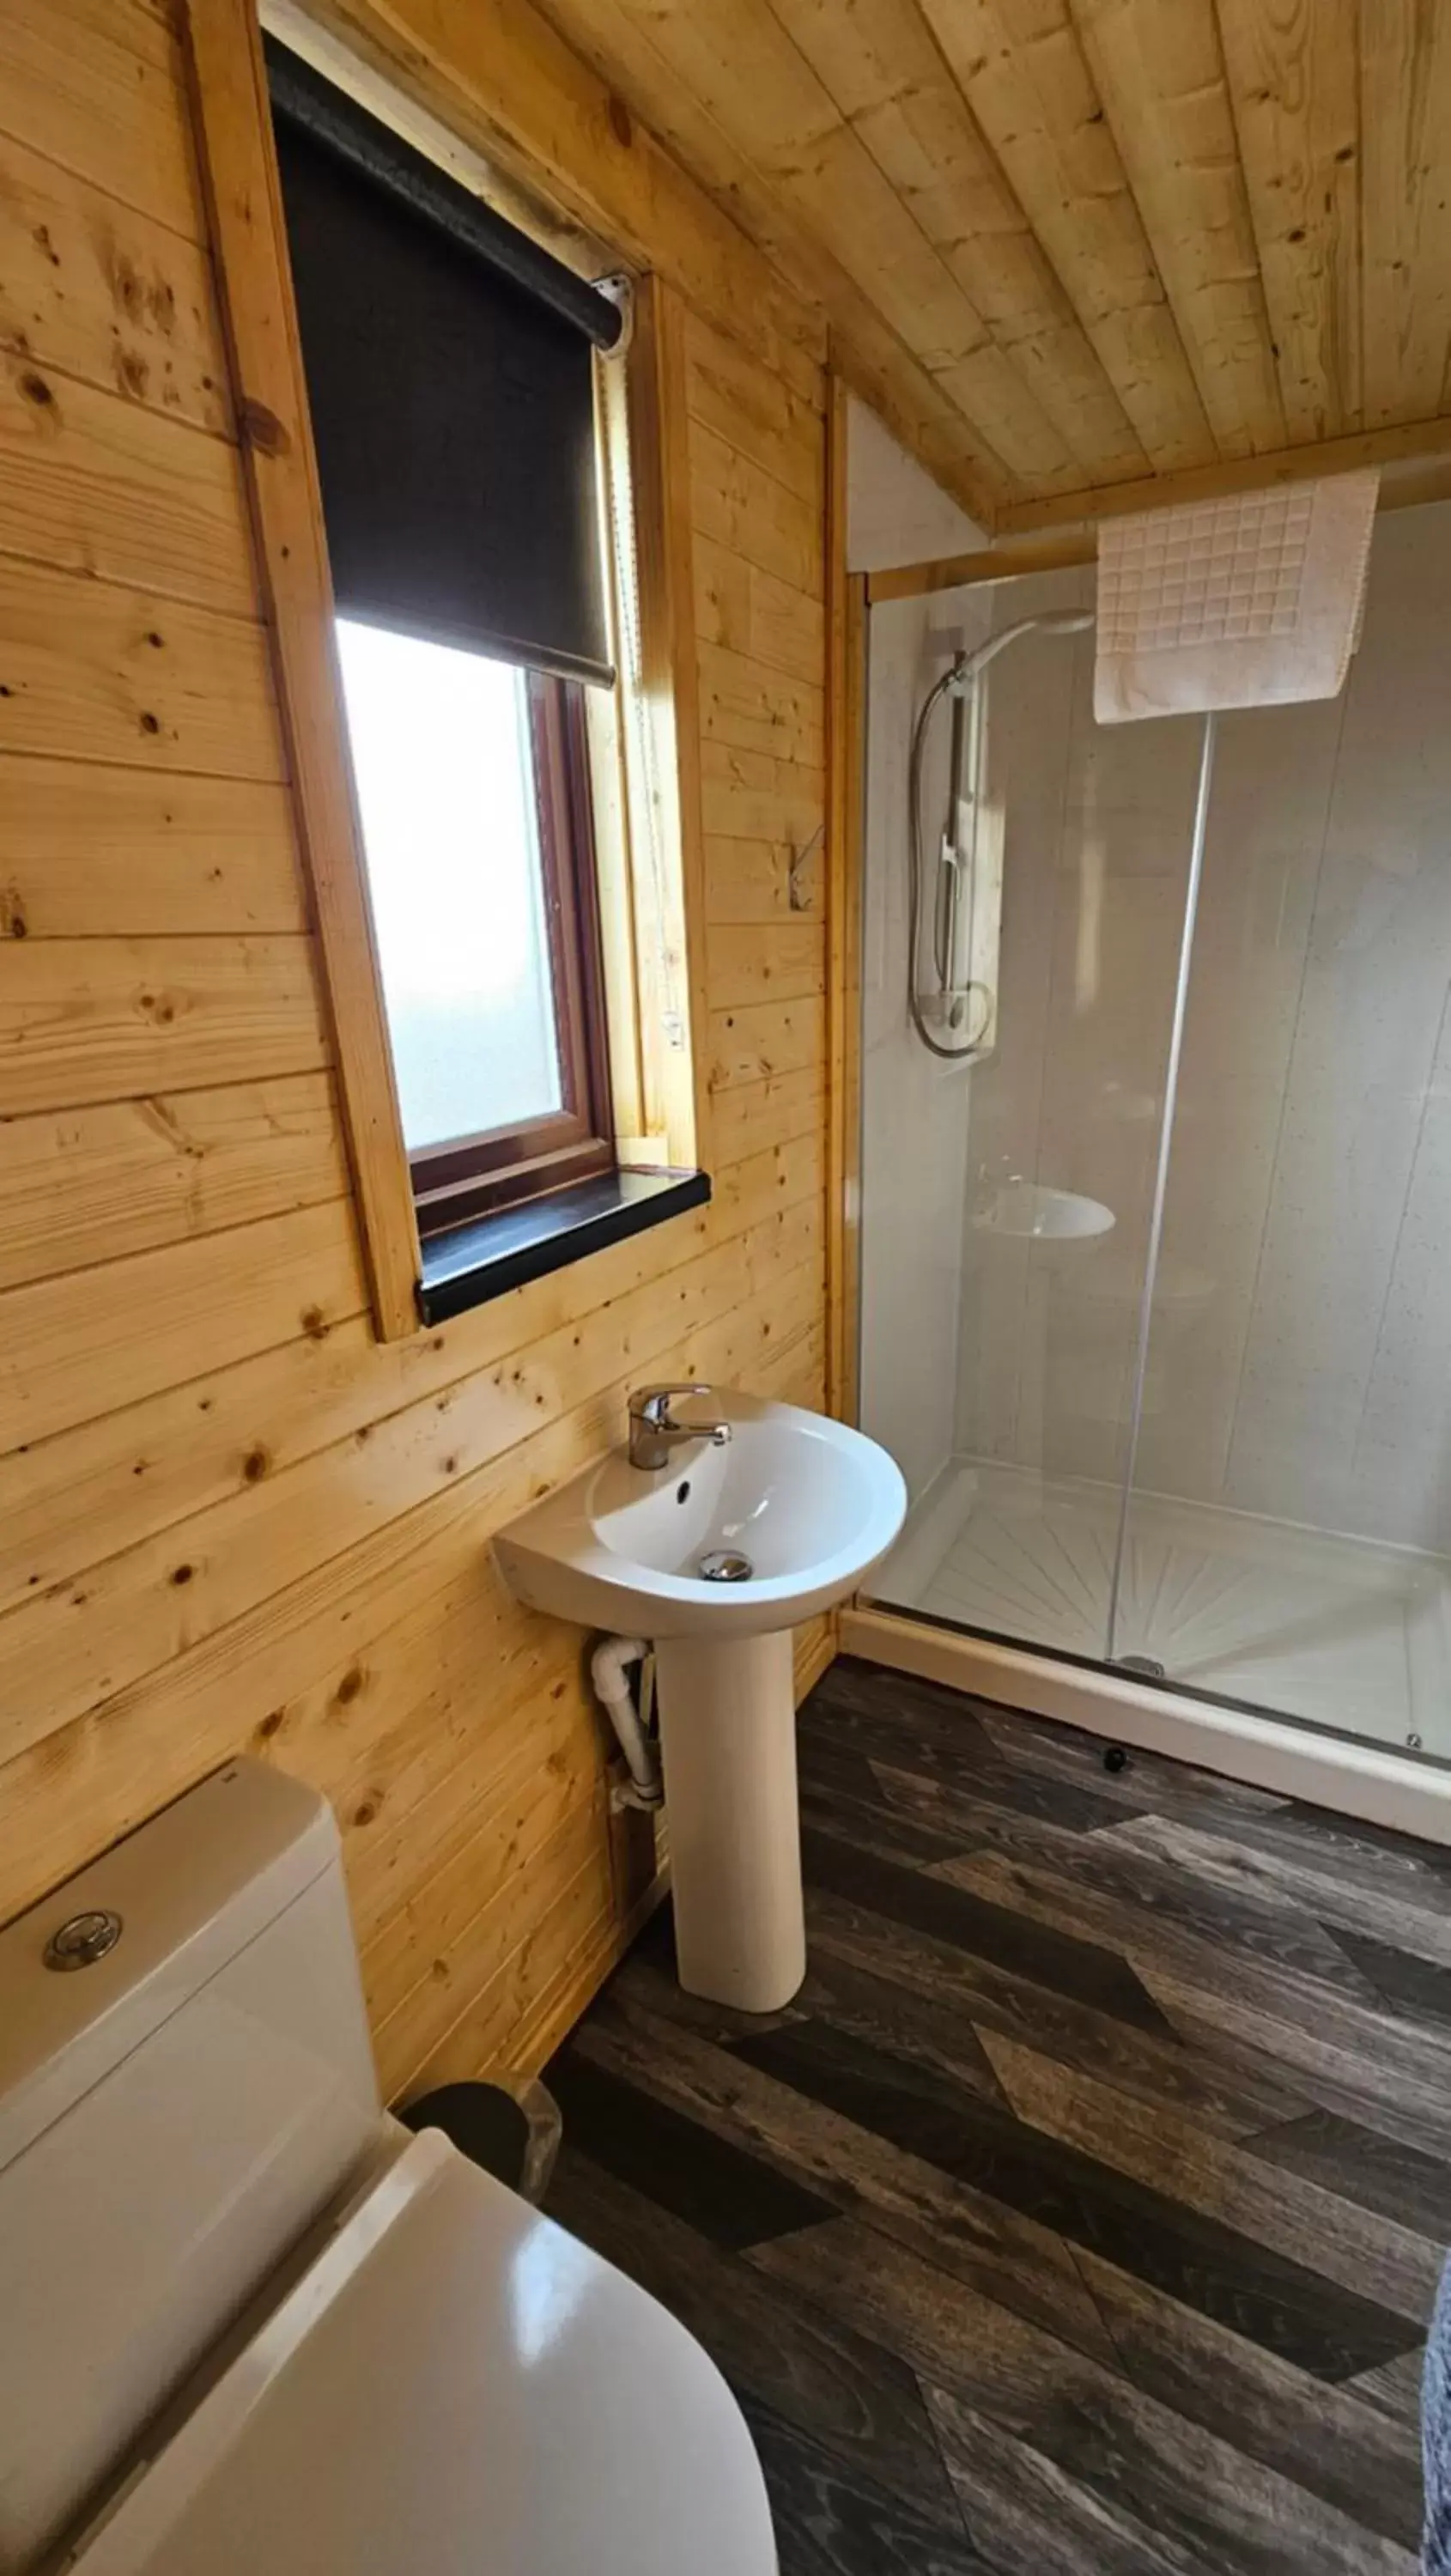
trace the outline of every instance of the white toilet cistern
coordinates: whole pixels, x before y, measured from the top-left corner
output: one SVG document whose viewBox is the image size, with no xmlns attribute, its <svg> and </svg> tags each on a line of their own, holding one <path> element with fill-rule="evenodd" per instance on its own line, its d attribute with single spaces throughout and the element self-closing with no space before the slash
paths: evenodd
<svg viewBox="0 0 1451 2576">
<path fill-rule="evenodd" d="M 0 2570 L 11 2576 L 180 2576 L 416 2576 L 421 2569 L 536 2576 L 775 2576 L 777 2557 L 762 2473 L 742 2414 L 705 2351 L 654 2300 L 427 2126 L 416 2135 L 380 2102 L 335 1822 L 322 1796 L 264 1763 L 235 1758 L 0 1931 Z M 648 2474 L 641 2474 L 640 2422 L 651 2428 Z"/>
</svg>

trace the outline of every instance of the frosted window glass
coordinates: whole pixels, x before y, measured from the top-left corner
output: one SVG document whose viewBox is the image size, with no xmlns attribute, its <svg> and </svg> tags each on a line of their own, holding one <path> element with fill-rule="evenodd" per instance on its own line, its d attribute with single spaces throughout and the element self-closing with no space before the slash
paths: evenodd
<svg viewBox="0 0 1451 2576">
<path fill-rule="evenodd" d="M 562 1106 L 551 967 L 543 906 L 525 677 L 514 666 L 340 618 L 337 627 L 346 708 L 405 1140 L 410 1152 L 539 1117 Z"/>
</svg>

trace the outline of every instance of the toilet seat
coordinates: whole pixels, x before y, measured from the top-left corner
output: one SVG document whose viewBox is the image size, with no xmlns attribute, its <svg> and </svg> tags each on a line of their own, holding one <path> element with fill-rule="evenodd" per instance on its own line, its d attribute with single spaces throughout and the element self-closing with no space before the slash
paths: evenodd
<svg viewBox="0 0 1451 2576">
<path fill-rule="evenodd" d="M 775 2576 L 776 2556 L 764 2484 L 747 2428 L 722 2378 L 693 2338 L 635 2284 L 465 2160 L 439 2133 L 424 2131 L 402 2150 L 151 2461 L 141 2464 L 64 2563 L 77 2576 L 379 2576 L 680 2576 Z"/>
</svg>

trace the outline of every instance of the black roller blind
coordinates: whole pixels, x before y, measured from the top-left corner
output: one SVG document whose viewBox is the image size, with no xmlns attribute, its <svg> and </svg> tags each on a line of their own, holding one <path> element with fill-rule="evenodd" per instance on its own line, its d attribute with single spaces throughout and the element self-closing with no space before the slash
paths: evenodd
<svg viewBox="0 0 1451 2576">
<path fill-rule="evenodd" d="M 579 679 L 610 682 L 593 408 L 592 347 L 611 345 L 621 329 L 616 308 L 270 40 L 268 63 L 294 284 L 336 601 L 340 614 Z"/>
</svg>

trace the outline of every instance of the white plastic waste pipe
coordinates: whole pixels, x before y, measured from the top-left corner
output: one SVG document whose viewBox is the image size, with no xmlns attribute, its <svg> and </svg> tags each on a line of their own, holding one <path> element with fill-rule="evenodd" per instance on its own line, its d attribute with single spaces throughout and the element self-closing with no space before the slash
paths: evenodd
<svg viewBox="0 0 1451 2576">
<path fill-rule="evenodd" d="M 651 1652 L 648 1643 L 640 1638 L 608 1637 L 593 1649 L 590 1666 L 592 1685 L 608 1715 L 641 1802 L 652 1805 L 662 1804 L 663 1792 L 658 1757 L 643 1728 L 630 1686 L 629 1673 Z"/>
</svg>

